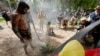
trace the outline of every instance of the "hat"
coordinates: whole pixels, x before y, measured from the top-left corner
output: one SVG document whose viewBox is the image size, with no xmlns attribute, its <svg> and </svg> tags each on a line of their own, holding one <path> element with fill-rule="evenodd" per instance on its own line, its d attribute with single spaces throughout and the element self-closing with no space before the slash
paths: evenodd
<svg viewBox="0 0 100 56">
<path fill-rule="evenodd" d="M 96 6 L 95 9 L 100 9 L 100 6 Z"/>
<path fill-rule="evenodd" d="M 83 17 L 79 20 L 84 21 L 82 20 L 87 20 L 86 17 Z"/>
</svg>

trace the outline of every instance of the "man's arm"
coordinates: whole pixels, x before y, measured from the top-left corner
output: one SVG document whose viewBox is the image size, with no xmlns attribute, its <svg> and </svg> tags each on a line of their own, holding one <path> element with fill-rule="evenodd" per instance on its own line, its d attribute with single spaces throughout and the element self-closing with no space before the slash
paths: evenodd
<svg viewBox="0 0 100 56">
<path fill-rule="evenodd" d="M 93 18 L 94 20 L 95 14 L 93 11 L 92 14 L 91 12 L 88 18 L 88 20 L 91 24 L 92 23 L 94 22 Z"/>
</svg>

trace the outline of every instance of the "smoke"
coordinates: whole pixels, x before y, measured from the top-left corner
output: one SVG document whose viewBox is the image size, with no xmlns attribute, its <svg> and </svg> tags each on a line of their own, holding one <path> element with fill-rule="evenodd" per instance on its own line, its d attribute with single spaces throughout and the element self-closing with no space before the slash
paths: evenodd
<svg viewBox="0 0 100 56">
<path fill-rule="evenodd" d="M 39 18 L 38 20 L 37 14 L 41 11 L 39 10 L 43 10 L 44 15 L 45 13 L 44 24 L 47 24 L 48 20 L 49 21 L 53 24 L 57 24 L 57 16 L 59 16 L 60 12 L 57 8 L 57 6 L 58 0 L 22 0 L 25 1 L 28 5 L 29 3 L 30 8 L 30 12 L 32 16 L 32 18 L 35 24 L 38 24 L 39 22 Z"/>
</svg>

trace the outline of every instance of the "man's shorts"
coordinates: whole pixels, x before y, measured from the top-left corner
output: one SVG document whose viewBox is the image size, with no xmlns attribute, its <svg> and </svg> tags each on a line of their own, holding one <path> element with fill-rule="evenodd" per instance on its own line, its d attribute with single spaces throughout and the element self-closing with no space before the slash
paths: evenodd
<svg viewBox="0 0 100 56">
<path fill-rule="evenodd" d="M 27 30 L 21 30 L 19 31 L 21 36 L 23 37 L 21 38 L 24 38 L 28 40 L 32 39 L 31 38 L 31 33 Z"/>
</svg>

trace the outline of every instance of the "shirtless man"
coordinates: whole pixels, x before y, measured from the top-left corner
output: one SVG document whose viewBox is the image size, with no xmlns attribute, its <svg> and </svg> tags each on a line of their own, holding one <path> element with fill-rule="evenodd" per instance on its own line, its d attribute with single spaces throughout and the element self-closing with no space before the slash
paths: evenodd
<svg viewBox="0 0 100 56">
<path fill-rule="evenodd" d="M 43 12 L 43 10 L 42 10 L 38 13 L 38 17 L 40 21 L 39 24 L 40 22 L 40 30 L 43 31 L 43 23 L 45 16 Z"/>
<path fill-rule="evenodd" d="M 20 2 L 16 11 L 16 13 L 12 15 L 12 19 L 11 24 L 12 22 L 12 28 L 14 32 L 19 38 L 21 41 L 21 42 L 25 44 L 24 47 L 25 53 L 29 56 L 30 56 L 27 51 L 27 47 L 29 43 L 33 49 L 34 47 L 33 48 L 32 43 L 31 40 L 32 42 L 31 31 L 30 33 L 26 20 L 25 22 L 25 17 L 24 19 L 23 15 L 26 14 L 29 8 L 29 6 L 24 2 Z"/>
</svg>

